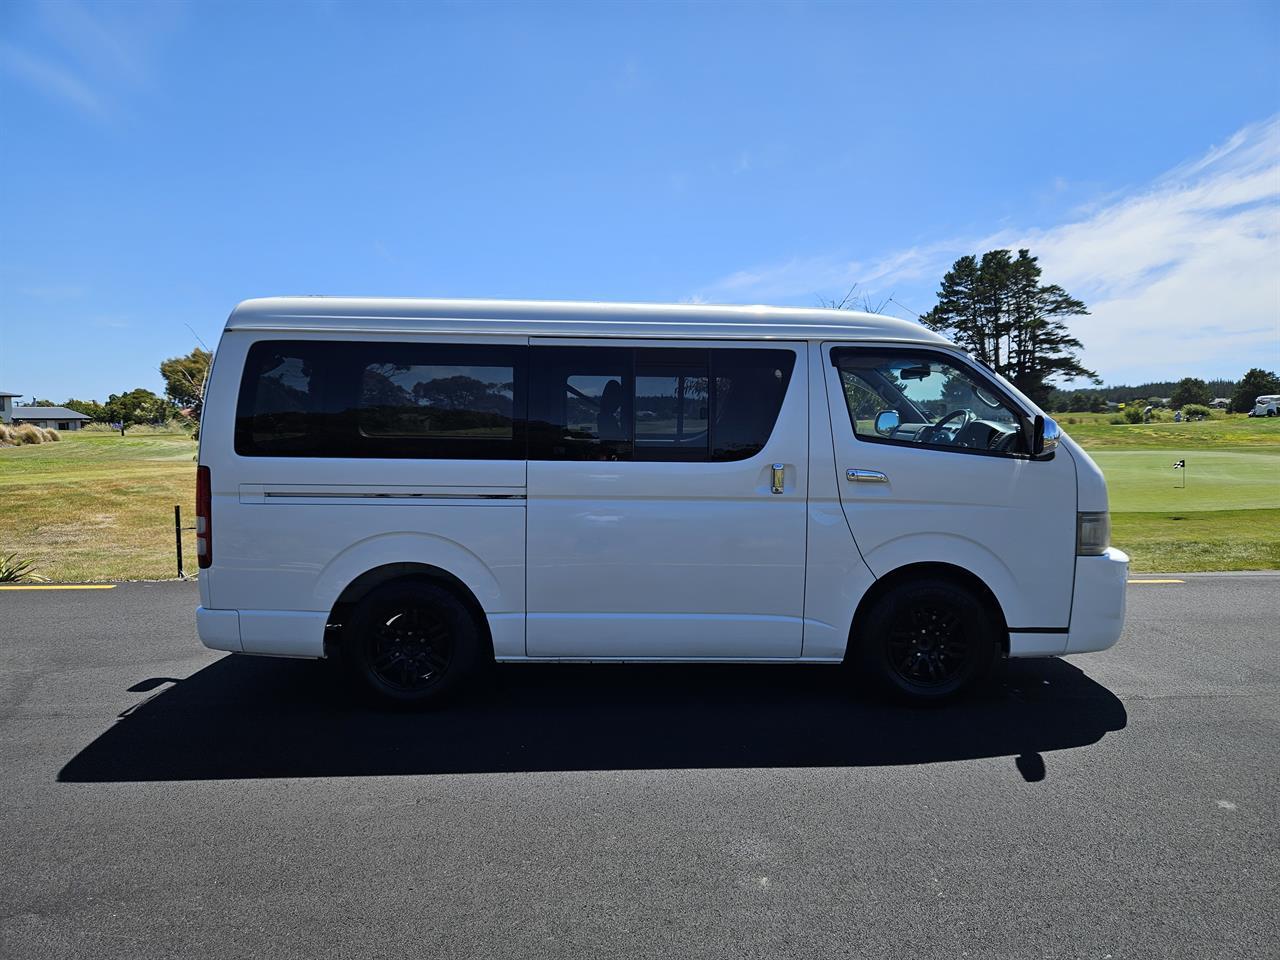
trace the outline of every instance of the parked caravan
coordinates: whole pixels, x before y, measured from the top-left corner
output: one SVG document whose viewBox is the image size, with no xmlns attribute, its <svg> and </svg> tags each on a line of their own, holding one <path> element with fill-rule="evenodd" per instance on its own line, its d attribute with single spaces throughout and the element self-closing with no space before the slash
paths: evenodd
<svg viewBox="0 0 1280 960">
<path fill-rule="evenodd" d="M 1255 405 L 1249 412 L 1247 416 L 1254 417 L 1272 417 L 1277 415 L 1280 404 L 1280 395 L 1264 395 L 1256 398 Z"/>
</svg>

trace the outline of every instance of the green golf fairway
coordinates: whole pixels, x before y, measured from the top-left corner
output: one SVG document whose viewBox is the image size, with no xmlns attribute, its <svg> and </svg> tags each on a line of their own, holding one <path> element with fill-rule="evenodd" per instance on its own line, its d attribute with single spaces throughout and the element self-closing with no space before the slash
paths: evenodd
<svg viewBox="0 0 1280 960">
<path fill-rule="evenodd" d="M 1103 471 L 1108 481 L 1111 511 L 1116 512 L 1191 512 L 1280 508 L 1280 447 L 1261 447 L 1255 451 L 1226 451 L 1162 449 L 1134 450 L 1090 449 L 1089 453 Z M 1186 471 L 1172 469 L 1173 462 L 1186 459 Z"/>
</svg>

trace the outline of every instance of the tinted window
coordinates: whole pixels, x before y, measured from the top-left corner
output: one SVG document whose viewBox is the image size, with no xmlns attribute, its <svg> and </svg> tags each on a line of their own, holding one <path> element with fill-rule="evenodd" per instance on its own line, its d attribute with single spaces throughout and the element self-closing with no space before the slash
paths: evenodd
<svg viewBox="0 0 1280 960">
<path fill-rule="evenodd" d="M 710 390 L 708 350 L 638 350 L 636 358 L 635 399 L 635 457 L 644 460 L 707 460 L 709 448 Z"/>
<path fill-rule="evenodd" d="M 524 455 L 523 415 L 523 347 L 442 344 L 263 341 L 250 348 L 239 398 L 235 443 L 238 454 L 253 456 L 332 456 L 337 457 L 522 459 Z"/>
<path fill-rule="evenodd" d="M 513 435 L 513 405 L 514 371 L 512 366 L 451 366 L 436 364 L 410 364 L 383 361 L 366 364 L 362 373 L 359 426 L 364 436 L 410 438 L 481 438 L 510 440 Z"/>
<path fill-rule="evenodd" d="M 771 435 L 789 384 L 796 356 L 788 350 L 725 349 L 711 351 L 714 421 L 711 428 L 712 460 L 723 461 L 747 459 L 761 451 Z"/>
<path fill-rule="evenodd" d="M 569 348 L 534 348 L 532 354 L 534 373 L 531 379 L 529 410 L 530 428 L 530 457 L 536 459 L 605 460 L 631 459 L 631 413 L 632 351 L 624 348 Z"/>
<path fill-rule="evenodd" d="M 318 382 L 313 390 L 312 382 L 320 352 L 315 344 L 281 345 L 266 342 L 253 345 L 247 362 L 237 414 L 236 452 L 289 453 L 300 452 L 317 443 L 322 433 L 323 392 Z"/>
<path fill-rule="evenodd" d="M 788 350 L 668 348 L 534 347 L 530 399 L 530 459 L 647 460 L 737 460 L 749 458 L 763 449 L 774 427 L 793 369 L 796 354 Z"/>
</svg>

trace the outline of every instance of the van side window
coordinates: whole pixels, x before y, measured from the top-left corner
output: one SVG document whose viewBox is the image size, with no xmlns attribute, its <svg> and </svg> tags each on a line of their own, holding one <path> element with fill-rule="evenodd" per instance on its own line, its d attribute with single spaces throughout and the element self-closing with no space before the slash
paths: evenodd
<svg viewBox="0 0 1280 960">
<path fill-rule="evenodd" d="M 788 350 L 723 349 L 710 351 L 713 394 L 713 422 L 711 428 L 711 460 L 730 461 L 747 459 L 762 451 L 772 433 L 788 388 L 796 359 L 795 352 Z"/>
<path fill-rule="evenodd" d="M 242 456 L 278 456 L 374 458 L 524 459 L 525 346 L 329 341 L 260 341 L 249 348 L 236 417 L 235 450 Z"/>
<path fill-rule="evenodd" d="M 624 348 L 597 347 L 536 347 L 532 349 L 533 371 L 530 387 L 529 419 L 530 458 L 554 460 L 631 460 L 632 351 Z"/>
<path fill-rule="evenodd" d="M 321 391 L 312 389 L 313 351 L 306 349 L 310 344 L 295 345 L 303 349 L 292 349 L 282 344 L 258 343 L 252 348 L 241 391 L 236 433 L 237 452 L 242 447 L 285 455 L 304 451 L 314 443 L 322 415 L 319 408 Z M 246 417 L 246 409 L 253 412 Z"/>
<path fill-rule="evenodd" d="M 457 366 L 375 360 L 365 365 L 362 375 L 359 409 L 359 429 L 364 436 L 382 438 L 482 438 L 511 440 L 513 433 L 513 405 L 514 371 L 512 366 Z"/>
<path fill-rule="evenodd" d="M 943 354 L 906 348 L 837 348 L 833 352 L 854 433 L 861 440 L 978 453 L 1015 454 L 1026 452 L 1021 415 L 1000 389 L 976 372 Z"/>
<path fill-rule="evenodd" d="M 792 350 L 716 348 L 533 347 L 531 352 L 530 421 L 530 460 L 730 461 L 748 459 L 761 451 L 772 434 L 794 368 L 795 354 Z"/>
<path fill-rule="evenodd" d="M 636 353 L 635 400 L 635 458 L 639 460 L 707 460 L 709 451 L 710 389 L 708 351 L 696 349 L 650 350 L 640 349 Z"/>
</svg>

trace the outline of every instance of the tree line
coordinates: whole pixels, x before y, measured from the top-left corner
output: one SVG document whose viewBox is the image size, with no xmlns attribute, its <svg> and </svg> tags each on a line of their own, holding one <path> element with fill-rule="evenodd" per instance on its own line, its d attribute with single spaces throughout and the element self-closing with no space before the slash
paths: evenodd
<svg viewBox="0 0 1280 960">
<path fill-rule="evenodd" d="M 213 357 L 210 351 L 197 347 L 187 355 L 166 359 L 158 368 L 166 384 L 163 397 L 141 386 L 119 394 L 111 394 L 105 402 L 71 398 L 58 405 L 47 399 L 35 399 L 33 406 L 61 406 L 89 417 L 91 422 L 113 425 L 124 434 L 129 427 L 139 425 L 163 425 L 180 418 L 197 425 L 202 412 L 204 384 Z"/>
<path fill-rule="evenodd" d="M 1178 409 L 1188 405 L 1208 406 L 1216 399 L 1223 398 L 1229 401 L 1226 408 L 1229 412 L 1246 413 L 1254 407 L 1257 396 L 1280 393 L 1280 378 L 1276 373 L 1256 367 L 1246 372 L 1240 381 L 1217 379 L 1206 380 L 1190 377 L 1177 381 L 1150 382 L 1134 386 L 1120 385 L 1096 389 L 1052 390 L 1043 407 L 1053 412 L 1101 412 L 1108 409 L 1108 404 L 1124 403 L 1128 405 L 1139 404 Z"/>
</svg>

